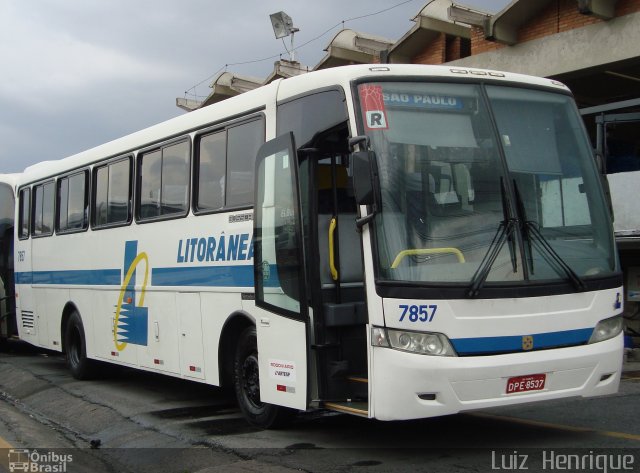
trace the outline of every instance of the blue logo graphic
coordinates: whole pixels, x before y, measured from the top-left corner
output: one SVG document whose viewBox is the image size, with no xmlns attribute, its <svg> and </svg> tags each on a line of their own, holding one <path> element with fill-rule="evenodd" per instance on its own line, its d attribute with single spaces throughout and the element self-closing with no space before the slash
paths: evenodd
<svg viewBox="0 0 640 473">
<path fill-rule="evenodd" d="M 118 301 L 116 308 L 114 326 L 114 340 L 117 350 L 121 351 L 129 344 L 146 346 L 148 342 L 148 308 L 144 306 L 144 300 L 149 274 L 149 266 L 147 254 L 143 252 L 138 254 L 137 249 L 137 241 L 127 241 L 125 245 L 123 280 Z M 144 277 L 139 296 L 136 292 L 136 273 L 137 267 L 143 260 L 145 264 Z"/>
</svg>

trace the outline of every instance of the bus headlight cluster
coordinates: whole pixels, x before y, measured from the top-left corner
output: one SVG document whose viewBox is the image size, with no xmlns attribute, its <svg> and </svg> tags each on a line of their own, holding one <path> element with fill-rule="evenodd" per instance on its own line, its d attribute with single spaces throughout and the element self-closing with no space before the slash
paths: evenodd
<svg viewBox="0 0 640 473">
<path fill-rule="evenodd" d="M 617 316 L 602 320 L 596 325 L 596 326 L 589 340 L 588 344 L 599 342 L 613 338 L 620 334 L 623 329 L 623 324 L 622 317 Z"/>
<path fill-rule="evenodd" d="M 441 333 L 419 332 L 415 332 L 377 327 L 372 327 L 371 342 L 373 346 L 388 347 L 393 349 L 426 355 L 441 356 L 457 356 L 447 337 Z"/>
</svg>

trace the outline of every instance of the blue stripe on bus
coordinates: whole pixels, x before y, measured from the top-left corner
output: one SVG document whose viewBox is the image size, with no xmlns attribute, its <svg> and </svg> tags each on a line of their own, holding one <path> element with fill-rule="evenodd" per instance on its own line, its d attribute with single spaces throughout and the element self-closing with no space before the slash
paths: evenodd
<svg viewBox="0 0 640 473">
<path fill-rule="evenodd" d="M 253 265 L 229 265 L 227 266 L 183 267 L 155 268 L 151 272 L 151 286 L 162 286 L 241 287 L 254 288 Z M 122 282 L 121 269 L 105 269 L 103 270 L 76 270 L 20 272 L 15 273 L 15 284 L 88 285 L 103 285 L 120 286 Z M 268 278 L 265 282 L 265 287 L 279 287 L 276 265 L 271 265 Z"/>
<path fill-rule="evenodd" d="M 253 265 L 234 266 L 182 267 L 159 268 L 151 269 L 151 286 L 224 287 L 241 287 L 254 288 Z M 81 270 L 21 272 L 15 273 L 15 284 L 88 285 L 104 285 L 121 286 L 121 269 L 107 269 L 105 270 Z M 279 287 L 276 267 L 272 264 L 269 278 L 265 282 L 264 287 Z"/>
<path fill-rule="evenodd" d="M 232 287 L 244 287 L 253 288 L 254 284 L 254 280 L 253 265 L 236 265 L 230 266 L 173 267 L 152 269 L 151 276 L 151 286 L 171 286 Z M 277 270 L 275 265 L 271 265 L 268 278 L 263 285 L 266 287 L 279 287 L 277 275 Z"/>
<path fill-rule="evenodd" d="M 451 339 L 451 341 L 456 351 L 460 355 L 464 355 L 490 353 L 502 353 L 523 351 L 523 336 L 517 336 L 487 337 Z M 533 334 L 529 335 L 533 338 L 533 350 L 566 346 L 572 346 L 587 343 L 593 332 L 593 328 L 587 328 L 583 329 L 579 329 L 556 332 Z"/>
<path fill-rule="evenodd" d="M 75 285 L 114 285 L 119 286 L 121 283 L 121 269 L 104 269 L 100 270 L 71 270 L 49 271 L 15 272 L 15 284 L 56 284 L 60 285 L 64 284 Z"/>
<path fill-rule="evenodd" d="M 253 266 L 244 265 L 240 266 L 218 266 L 196 267 L 179 267 L 157 268 L 151 270 L 151 286 L 204 286 L 227 287 L 253 287 Z"/>
</svg>

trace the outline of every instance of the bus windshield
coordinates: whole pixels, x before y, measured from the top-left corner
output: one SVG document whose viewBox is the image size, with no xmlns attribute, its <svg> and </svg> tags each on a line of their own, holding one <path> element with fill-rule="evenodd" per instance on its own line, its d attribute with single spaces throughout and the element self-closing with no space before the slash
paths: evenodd
<svg viewBox="0 0 640 473">
<path fill-rule="evenodd" d="M 447 283 L 476 286 L 495 283 L 515 285 L 531 282 L 570 282 L 584 290 L 583 281 L 613 275 L 618 269 L 610 220 L 590 148 L 571 97 L 555 92 L 493 85 L 410 82 L 380 82 L 359 85 L 358 92 L 365 129 L 376 155 L 379 177 L 381 205 L 374 221 L 378 280 L 410 282 L 414 284 Z"/>
</svg>

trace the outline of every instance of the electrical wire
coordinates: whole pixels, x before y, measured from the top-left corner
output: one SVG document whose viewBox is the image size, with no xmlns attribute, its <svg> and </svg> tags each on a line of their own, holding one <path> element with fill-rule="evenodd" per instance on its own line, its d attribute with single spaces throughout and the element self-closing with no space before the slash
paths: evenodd
<svg viewBox="0 0 640 473">
<path fill-rule="evenodd" d="M 409 3 L 415 2 L 417 0 L 405 0 L 396 4 L 381 10 L 367 14 L 353 17 L 341 21 L 335 24 L 320 34 L 289 51 L 285 45 L 285 49 L 289 54 L 295 52 L 320 39 L 341 25 L 343 30 L 346 23 L 375 16 L 389 11 Z M 198 87 L 212 79 L 229 66 L 235 66 L 253 64 L 281 57 L 281 53 L 257 59 L 256 59 L 225 64 L 215 72 L 185 91 L 185 96 L 198 97 L 195 92 Z M 431 0 L 425 7 L 432 3 L 435 0 Z M 190 93 L 193 89 L 194 93 Z"/>
</svg>

